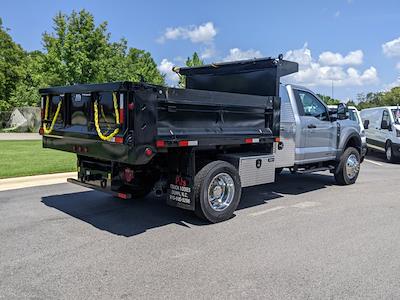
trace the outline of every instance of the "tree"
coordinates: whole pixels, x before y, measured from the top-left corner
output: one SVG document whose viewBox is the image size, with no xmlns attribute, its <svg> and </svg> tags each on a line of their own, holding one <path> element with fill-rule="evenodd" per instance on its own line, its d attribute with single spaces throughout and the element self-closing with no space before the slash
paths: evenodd
<svg viewBox="0 0 400 300">
<path fill-rule="evenodd" d="M 130 48 L 125 60 L 124 72 L 125 70 L 124 80 L 136 81 L 140 81 L 142 79 L 146 82 L 155 84 L 164 85 L 164 75 L 161 74 L 157 68 L 157 65 L 153 59 L 150 53 L 143 50 L 138 49 L 134 48 Z"/>
<path fill-rule="evenodd" d="M 15 43 L 2 24 L 2 20 L 0 18 L 0 110 L 8 110 L 12 107 L 9 101 L 9 99 L 17 84 L 23 76 L 24 70 L 24 66 L 23 66 L 25 55 L 24 51 L 21 46 Z"/>
<path fill-rule="evenodd" d="M 204 61 L 200 59 L 199 54 L 198 56 L 197 52 L 194 52 L 192 56 L 187 58 L 187 59 L 185 63 L 187 67 L 193 67 L 200 66 L 204 65 Z M 185 78 L 184 76 L 180 76 L 179 82 L 179 86 L 183 88 L 185 87 Z"/>
<path fill-rule="evenodd" d="M 40 96 L 38 90 L 39 87 L 43 87 L 48 85 L 48 81 L 45 75 L 44 64 L 45 56 L 42 52 L 38 51 L 34 51 L 27 54 L 24 61 L 24 68 L 23 75 L 20 81 L 16 84 L 15 88 L 12 92 L 10 97 L 9 102 L 13 107 L 22 106 L 38 106 L 40 102 Z"/>
<path fill-rule="evenodd" d="M 111 43 L 110 40 L 111 35 L 107 30 L 107 23 L 104 22 L 96 26 L 94 22 L 94 17 L 84 9 L 79 12 L 72 11 L 71 15 L 67 15 L 60 13 L 55 16 L 54 21 L 54 33 L 44 33 L 43 38 L 43 43 L 47 52 L 45 58 L 46 71 L 51 85 L 62 85 L 78 83 L 93 83 L 122 80 L 138 80 L 138 74 L 140 74 L 149 82 L 164 84 L 164 77 L 160 74 L 154 61 L 149 53 L 138 49 L 132 48 L 128 49 L 127 42 L 125 39 Z"/>
<path fill-rule="evenodd" d="M 337 104 L 341 103 L 341 101 L 337 99 L 334 99 L 329 96 L 320 94 L 317 94 L 319 98 L 325 102 L 325 104 L 330 105 L 339 105 Z"/>
</svg>

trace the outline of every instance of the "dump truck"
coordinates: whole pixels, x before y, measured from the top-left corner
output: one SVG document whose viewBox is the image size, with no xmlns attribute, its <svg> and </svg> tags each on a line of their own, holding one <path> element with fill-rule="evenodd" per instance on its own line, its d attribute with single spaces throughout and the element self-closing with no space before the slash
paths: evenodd
<svg viewBox="0 0 400 300">
<path fill-rule="evenodd" d="M 273 182 L 283 168 L 289 168 L 293 172 L 303 173 L 330 170 L 339 184 L 353 184 L 356 180 L 360 169 L 361 143 L 358 129 L 346 120 L 346 106 L 340 105 L 333 116 L 315 94 L 305 88 L 280 84 L 280 78 L 298 71 L 299 64 L 279 58 L 264 58 L 173 69 L 185 80 L 186 88 L 167 87 L 141 82 L 119 82 L 95 84 L 81 84 L 41 89 L 43 147 L 76 153 L 78 174 L 77 179 L 67 179 L 72 183 L 109 193 L 123 199 L 144 197 L 150 193 L 164 197 L 169 205 L 193 211 L 199 216 L 213 223 L 223 221 L 232 217 L 239 203 L 243 188 Z"/>
</svg>

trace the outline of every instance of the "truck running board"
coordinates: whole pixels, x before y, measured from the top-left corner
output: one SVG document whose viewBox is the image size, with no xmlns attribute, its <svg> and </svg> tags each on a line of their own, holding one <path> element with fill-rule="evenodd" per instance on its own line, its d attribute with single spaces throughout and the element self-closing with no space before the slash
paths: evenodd
<svg viewBox="0 0 400 300">
<path fill-rule="evenodd" d="M 301 174 L 305 174 L 317 172 L 324 171 L 332 171 L 336 168 L 333 166 L 328 166 L 326 167 L 319 167 L 313 168 L 302 170 L 296 170 L 296 173 Z"/>
</svg>

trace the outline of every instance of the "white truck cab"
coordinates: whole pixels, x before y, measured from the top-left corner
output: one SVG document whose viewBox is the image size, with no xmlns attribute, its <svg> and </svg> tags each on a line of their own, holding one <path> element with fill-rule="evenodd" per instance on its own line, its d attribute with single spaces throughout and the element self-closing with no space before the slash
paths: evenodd
<svg viewBox="0 0 400 300">
<path fill-rule="evenodd" d="M 364 109 L 361 112 L 361 116 L 365 129 L 367 144 L 369 149 L 380 151 L 386 153 L 386 159 L 390 162 L 395 162 L 400 160 L 400 108 L 395 106 L 387 106 L 383 107 L 379 107 Z"/>
</svg>

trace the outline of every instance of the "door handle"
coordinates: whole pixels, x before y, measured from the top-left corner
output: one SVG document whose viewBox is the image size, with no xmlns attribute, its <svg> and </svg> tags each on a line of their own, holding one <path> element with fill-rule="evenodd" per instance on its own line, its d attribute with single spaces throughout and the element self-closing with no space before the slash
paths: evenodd
<svg viewBox="0 0 400 300">
<path fill-rule="evenodd" d="M 317 127 L 316 125 L 312 124 L 308 124 L 307 126 L 308 128 L 313 129 Z"/>
</svg>

